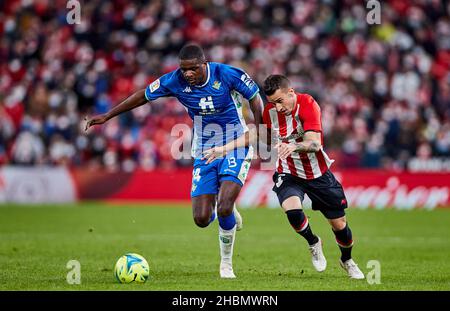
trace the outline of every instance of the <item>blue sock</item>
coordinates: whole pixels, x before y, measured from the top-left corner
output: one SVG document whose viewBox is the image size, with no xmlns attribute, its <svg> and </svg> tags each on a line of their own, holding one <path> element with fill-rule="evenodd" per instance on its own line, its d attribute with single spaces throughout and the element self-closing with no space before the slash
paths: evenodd
<svg viewBox="0 0 450 311">
<path fill-rule="evenodd" d="M 219 215 L 218 219 L 220 227 L 225 230 L 230 230 L 235 226 L 236 222 L 234 212 L 229 215 L 230 216 L 224 217 L 220 217 Z"/>
<path fill-rule="evenodd" d="M 215 210 L 214 212 L 213 210 L 210 218 L 209 223 L 209 224 L 213 222 L 215 220 L 216 216 Z"/>
</svg>

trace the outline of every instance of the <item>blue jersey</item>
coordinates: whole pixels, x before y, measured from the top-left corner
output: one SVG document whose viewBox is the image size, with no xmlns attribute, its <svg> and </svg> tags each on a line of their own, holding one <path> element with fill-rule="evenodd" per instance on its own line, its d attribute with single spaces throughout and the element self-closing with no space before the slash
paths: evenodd
<svg viewBox="0 0 450 311">
<path fill-rule="evenodd" d="M 203 85 L 195 86 L 190 85 L 184 78 L 180 69 L 167 73 L 146 87 L 145 94 L 146 99 L 151 101 L 161 97 L 174 96 L 185 106 L 194 123 L 194 129 L 192 147 L 192 157 L 197 158 L 202 157 L 202 152 L 214 146 L 221 146 L 239 137 L 248 130 L 242 112 L 242 97 L 250 101 L 259 91 L 257 84 L 243 70 L 224 64 L 207 62 L 207 79 Z"/>
</svg>

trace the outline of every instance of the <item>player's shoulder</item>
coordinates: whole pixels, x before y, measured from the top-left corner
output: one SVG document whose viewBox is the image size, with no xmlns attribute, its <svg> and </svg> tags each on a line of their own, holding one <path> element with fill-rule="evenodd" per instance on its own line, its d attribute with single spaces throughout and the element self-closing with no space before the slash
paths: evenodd
<svg viewBox="0 0 450 311">
<path fill-rule="evenodd" d="M 298 93 L 297 91 L 297 101 L 301 103 L 300 104 L 310 105 L 317 104 L 313 96 L 307 93 Z"/>
<path fill-rule="evenodd" d="M 275 109 L 276 109 L 275 105 L 273 103 L 269 102 L 264 106 L 264 112 L 267 112 L 267 114 L 270 110 Z"/>
<path fill-rule="evenodd" d="M 307 93 L 296 93 L 297 95 L 297 104 L 300 106 L 299 113 L 312 110 L 314 111 L 319 110 L 320 112 L 320 107 L 317 102 L 312 95 L 311 95 Z"/>
<path fill-rule="evenodd" d="M 209 62 L 210 66 L 211 69 L 226 78 L 230 76 L 232 74 L 238 73 L 242 73 L 245 71 L 242 69 L 229 64 L 214 62 Z"/>
<path fill-rule="evenodd" d="M 319 117 L 320 119 L 321 111 L 320 107 L 312 95 L 305 93 L 297 93 L 297 104 L 299 108 L 297 110 L 297 114 L 300 118 L 302 120 L 306 119 Z"/>
<path fill-rule="evenodd" d="M 269 102 L 264 106 L 263 115 L 263 120 L 266 124 L 271 122 L 271 116 L 275 115 L 273 114 L 274 110 L 276 113 L 276 109 L 275 105 Z M 272 114 L 271 112 L 272 110 Z"/>
<path fill-rule="evenodd" d="M 228 69 L 232 68 L 234 67 L 228 64 L 217 62 L 209 62 L 210 68 L 212 68 L 218 70 L 230 70 Z"/>
<path fill-rule="evenodd" d="M 167 85 L 171 85 L 173 84 L 180 83 L 180 78 L 182 77 L 181 72 L 182 71 L 178 68 L 163 75 L 158 79 L 163 83 Z"/>
</svg>

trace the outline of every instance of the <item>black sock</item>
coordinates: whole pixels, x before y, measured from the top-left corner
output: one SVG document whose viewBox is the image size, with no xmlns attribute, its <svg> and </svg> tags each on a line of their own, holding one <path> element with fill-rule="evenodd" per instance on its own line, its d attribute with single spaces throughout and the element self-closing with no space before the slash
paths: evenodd
<svg viewBox="0 0 450 311">
<path fill-rule="evenodd" d="M 292 210 L 288 210 L 286 213 L 289 221 L 294 230 L 306 239 L 309 245 L 310 245 L 314 244 L 318 242 L 318 236 L 314 235 L 308 222 L 308 220 L 306 216 L 301 209 L 296 209 Z"/>
<path fill-rule="evenodd" d="M 335 235 L 336 239 L 336 241 L 340 249 L 341 253 L 341 260 L 344 262 L 350 259 L 351 259 L 351 254 L 353 243 L 352 237 L 352 233 L 347 223 L 344 229 L 337 231 L 333 231 Z"/>
</svg>

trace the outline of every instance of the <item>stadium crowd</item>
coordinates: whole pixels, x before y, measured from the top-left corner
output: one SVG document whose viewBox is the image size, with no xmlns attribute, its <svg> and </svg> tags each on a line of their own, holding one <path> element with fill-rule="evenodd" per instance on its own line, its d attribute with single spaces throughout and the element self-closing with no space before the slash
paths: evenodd
<svg viewBox="0 0 450 311">
<path fill-rule="evenodd" d="M 260 86 L 268 74 L 283 73 L 289 77 L 297 91 L 310 93 L 321 106 L 326 150 L 339 167 L 359 167 L 405 169 L 410 158 L 450 157 L 450 3 L 437 0 L 393 0 L 381 2 L 381 25 L 368 25 L 366 15 L 370 11 L 361 0 L 270 1 L 266 0 L 217 0 L 81 1 L 81 24 L 69 25 L 65 17 L 69 11 L 64 0 L 53 1 L 10 0 L 0 2 L 0 164 L 36 165 L 41 164 L 67 165 L 130 171 L 138 167 L 149 171 L 156 167 L 169 169 L 192 164 L 190 159 L 175 160 L 170 153 L 172 143 L 177 137 L 171 136 L 171 128 L 178 123 L 192 124 L 184 108 L 173 98 L 166 98 L 138 108 L 85 133 L 83 120 L 85 116 L 105 112 L 135 91 L 144 87 L 161 75 L 178 67 L 177 52 L 186 42 L 195 41 L 203 45 L 210 61 L 224 62 L 245 69 Z"/>
</svg>

